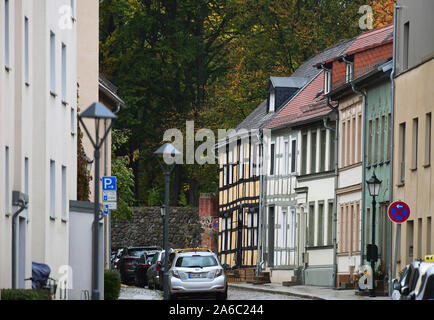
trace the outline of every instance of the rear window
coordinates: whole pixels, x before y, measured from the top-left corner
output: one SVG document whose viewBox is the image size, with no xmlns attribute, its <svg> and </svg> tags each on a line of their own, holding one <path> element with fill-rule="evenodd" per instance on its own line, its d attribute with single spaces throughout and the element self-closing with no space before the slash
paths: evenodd
<svg viewBox="0 0 434 320">
<path fill-rule="evenodd" d="M 128 252 L 129 257 L 130 256 L 139 257 L 146 252 L 144 251 L 146 250 L 140 249 L 132 249 L 128 250 Z"/>
<path fill-rule="evenodd" d="M 151 263 L 153 260 L 154 256 L 152 255 L 153 256 L 148 256 L 146 261 L 147 263 Z"/>
<path fill-rule="evenodd" d="M 184 267 L 188 268 L 201 267 L 201 268 L 208 267 L 217 266 L 218 264 L 216 259 L 212 256 L 187 256 L 185 257 L 179 257 L 176 262 L 176 267 Z"/>
<path fill-rule="evenodd" d="M 434 276 L 430 276 L 427 281 L 425 291 L 423 298 L 423 300 L 434 300 Z"/>
</svg>

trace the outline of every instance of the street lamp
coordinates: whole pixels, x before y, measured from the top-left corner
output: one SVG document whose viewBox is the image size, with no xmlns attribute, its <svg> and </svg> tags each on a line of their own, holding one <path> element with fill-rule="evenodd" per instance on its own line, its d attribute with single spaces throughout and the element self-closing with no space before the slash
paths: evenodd
<svg viewBox="0 0 434 320">
<path fill-rule="evenodd" d="M 78 118 L 91 142 L 94 148 L 95 177 L 94 194 L 94 211 L 93 234 L 92 272 L 92 300 L 100 300 L 100 289 L 99 284 L 100 272 L 99 249 L 100 243 L 99 238 L 99 221 L 102 220 L 100 203 L 99 202 L 99 192 L 100 170 L 100 149 L 112 127 L 113 121 L 118 117 L 112 113 L 105 105 L 99 102 L 97 102 L 92 104 L 89 108 L 80 114 Z M 95 123 L 95 141 L 84 123 L 83 119 L 94 119 Z M 102 139 L 99 138 L 100 130 L 100 124 L 101 120 L 108 120 L 112 120 L 110 125 L 104 133 Z"/>
<path fill-rule="evenodd" d="M 92 167 L 92 165 L 94 161 L 95 160 L 90 159 L 86 154 L 86 166 L 88 171 L 90 172 Z"/>
<path fill-rule="evenodd" d="M 372 203 L 372 210 L 373 214 L 372 219 L 372 244 L 369 246 L 368 244 L 368 259 L 371 263 L 372 273 L 372 286 L 370 294 L 370 297 L 375 297 L 375 264 L 378 259 L 378 249 L 375 243 L 375 232 L 376 206 L 376 202 L 375 197 L 378 196 L 382 181 L 377 178 L 374 172 L 372 177 L 365 182 L 368 184 L 368 189 L 370 194 L 373 198 Z"/>
<path fill-rule="evenodd" d="M 164 237 L 163 244 L 165 253 L 163 277 L 164 300 L 169 300 L 168 274 L 169 244 L 168 236 L 169 230 L 169 204 L 170 182 L 170 175 L 173 170 L 175 161 L 175 157 L 182 154 L 170 143 L 166 143 L 153 153 L 158 156 L 157 159 L 165 174 L 165 203 L 164 207 L 165 211 L 164 218 Z M 163 214 L 163 208 L 162 210 L 162 216 Z"/>
</svg>

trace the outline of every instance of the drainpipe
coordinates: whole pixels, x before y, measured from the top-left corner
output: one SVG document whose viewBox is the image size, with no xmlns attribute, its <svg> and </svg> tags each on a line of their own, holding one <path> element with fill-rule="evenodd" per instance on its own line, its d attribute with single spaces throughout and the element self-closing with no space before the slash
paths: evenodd
<svg viewBox="0 0 434 320">
<path fill-rule="evenodd" d="M 17 205 L 20 207 L 18 211 L 14 213 L 13 217 L 12 218 L 12 288 L 14 289 L 18 289 L 18 282 L 19 284 L 18 273 L 17 269 L 18 267 L 18 242 L 17 235 L 18 237 L 17 230 L 17 220 L 19 215 L 26 209 L 27 209 L 27 204 L 25 200 L 21 199 L 19 199 Z"/>
<path fill-rule="evenodd" d="M 258 236 L 257 250 L 256 274 L 258 277 L 261 271 L 262 259 L 262 255 L 261 258 L 261 262 L 260 259 L 260 243 L 259 238 Z M 261 171 L 260 169 L 259 197 L 259 221 L 261 221 L 262 215 L 262 176 Z M 261 148 L 262 144 L 261 130 L 259 133 L 257 134 L 257 138 L 259 142 L 259 148 Z M 259 236 L 259 225 L 258 227 L 258 234 Z M 258 158 L 259 162 L 260 162 L 260 157 Z"/>
<path fill-rule="evenodd" d="M 394 127 L 395 97 L 395 86 L 394 79 L 396 72 L 397 34 L 397 21 L 398 9 L 404 8 L 404 6 L 399 6 L 395 4 L 394 9 L 394 21 L 393 47 L 392 70 L 390 75 L 391 87 L 391 121 L 390 136 L 389 138 L 391 142 L 390 145 L 390 172 L 389 176 L 390 180 L 389 189 L 389 203 L 393 203 L 393 177 L 394 169 L 393 171 L 394 155 Z M 397 224 L 397 230 L 395 248 L 395 253 L 393 267 L 393 271 L 392 268 L 392 223 L 390 222 L 388 239 L 389 243 L 389 250 L 388 254 L 389 260 L 389 269 L 388 273 L 389 277 L 389 296 L 393 295 L 392 294 L 392 280 L 396 275 L 396 262 L 398 250 L 399 243 L 398 242 L 398 234 L 400 230 L 401 226 Z"/>
<path fill-rule="evenodd" d="M 336 111 L 336 128 L 329 127 L 326 122 L 326 118 L 323 118 L 325 128 L 335 133 L 335 162 L 334 167 L 335 175 L 334 179 L 335 191 L 334 193 L 335 197 L 333 207 L 333 219 L 332 230 L 333 252 L 333 288 L 336 289 L 337 287 L 337 226 L 337 199 L 338 179 L 339 175 L 338 170 L 338 162 L 339 150 L 338 146 L 339 126 L 339 114 L 338 107 L 333 107 L 330 103 L 330 99 L 331 98 L 327 97 L 327 106 L 331 109 Z"/>
<path fill-rule="evenodd" d="M 366 188 L 365 183 L 366 179 L 365 164 L 366 164 L 365 159 L 365 155 L 366 139 L 363 138 L 362 141 L 362 216 L 361 249 L 361 265 L 363 265 L 364 260 L 363 255 L 364 257 L 365 236 L 365 232 L 364 232 L 366 224 L 365 213 L 366 208 L 365 201 L 365 194 Z M 361 95 L 363 99 L 362 106 L 362 113 L 363 117 L 362 132 L 364 138 L 366 127 L 366 93 L 363 92 L 355 87 L 354 81 L 351 82 L 351 87 L 354 93 Z M 345 62 L 345 56 L 344 59 Z"/>
</svg>

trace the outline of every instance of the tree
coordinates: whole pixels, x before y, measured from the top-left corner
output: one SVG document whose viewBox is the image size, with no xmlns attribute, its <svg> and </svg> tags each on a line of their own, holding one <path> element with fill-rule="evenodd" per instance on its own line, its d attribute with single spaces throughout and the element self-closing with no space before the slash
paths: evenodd
<svg viewBox="0 0 434 320">
<path fill-rule="evenodd" d="M 396 2 L 396 0 L 374 0 L 373 2 L 374 20 L 374 28 L 379 28 L 393 23 L 394 10 L 394 6 Z"/>
</svg>

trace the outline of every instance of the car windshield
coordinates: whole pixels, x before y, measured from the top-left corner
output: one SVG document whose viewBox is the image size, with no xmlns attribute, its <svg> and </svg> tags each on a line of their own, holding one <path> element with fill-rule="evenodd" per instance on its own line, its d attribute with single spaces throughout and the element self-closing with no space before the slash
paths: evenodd
<svg viewBox="0 0 434 320">
<path fill-rule="evenodd" d="M 194 268 L 197 267 L 201 268 L 208 267 L 217 266 L 218 264 L 216 260 L 213 256 L 188 256 L 184 257 L 179 257 L 176 262 L 176 267 Z"/>
<path fill-rule="evenodd" d="M 144 251 L 146 250 L 140 249 L 129 249 L 128 251 L 128 255 L 130 256 L 139 257 L 146 252 Z"/>
</svg>

